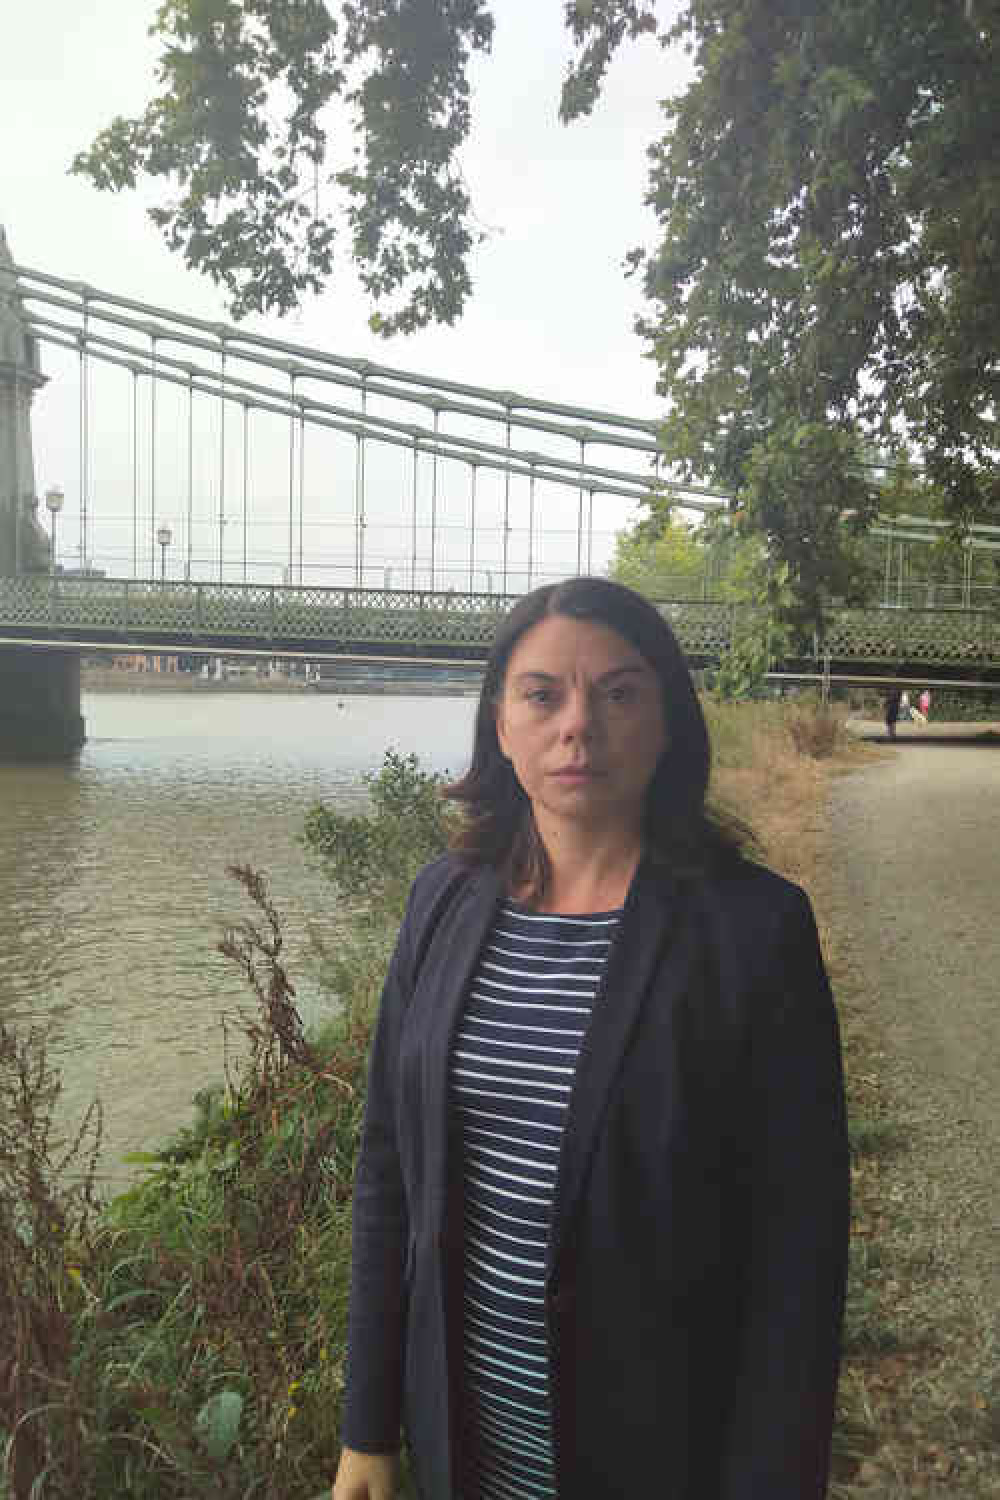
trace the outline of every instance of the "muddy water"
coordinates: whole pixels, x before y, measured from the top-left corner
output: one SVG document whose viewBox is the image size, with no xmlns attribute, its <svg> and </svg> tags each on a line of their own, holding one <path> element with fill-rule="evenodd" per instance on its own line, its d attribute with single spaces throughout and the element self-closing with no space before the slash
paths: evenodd
<svg viewBox="0 0 1000 1500">
<path fill-rule="evenodd" d="M 362 774 L 379 766 L 386 747 L 417 751 L 426 767 L 457 772 L 466 760 L 475 705 L 471 698 L 117 694 L 90 695 L 83 704 L 90 737 L 77 765 L 0 767 L 0 1014 L 22 1029 L 35 1022 L 51 1028 L 50 1054 L 63 1071 L 62 1119 L 68 1126 L 97 1095 L 106 1113 L 102 1172 L 111 1181 L 123 1180 L 122 1154 L 154 1146 L 189 1116 L 191 1094 L 223 1073 L 221 1016 L 246 1000 L 245 987 L 214 947 L 226 925 L 249 911 L 225 864 L 242 861 L 269 872 L 276 906 L 286 915 L 289 965 L 308 1021 L 325 1004 L 310 969 L 309 932 L 313 924 L 326 932 L 337 921 L 330 887 L 310 865 L 297 841 L 307 806 L 320 797 L 344 809 L 363 804 Z"/>
</svg>

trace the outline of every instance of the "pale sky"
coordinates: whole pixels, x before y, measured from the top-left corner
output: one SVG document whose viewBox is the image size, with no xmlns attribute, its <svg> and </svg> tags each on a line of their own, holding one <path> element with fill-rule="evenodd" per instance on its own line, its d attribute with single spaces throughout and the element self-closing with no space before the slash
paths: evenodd
<svg viewBox="0 0 1000 1500">
<path fill-rule="evenodd" d="M 633 245 L 654 243 L 655 225 L 644 203 L 647 144 L 661 133 L 659 101 L 684 85 L 687 63 L 648 41 L 622 49 L 595 115 L 566 129 L 557 120 L 559 89 L 569 47 L 560 0 L 498 0 L 494 53 L 474 67 L 474 133 L 462 160 L 479 220 L 494 230 L 473 257 L 474 292 L 461 323 L 386 342 L 368 332 L 369 307 L 344 261 L 327 292 L 284 320 L 252 320 L 245 325 L 280 338 L 450 378 L 648 417 L 659 414 L 652 366 L 631 327 L 639 305 L 639 284 L 623 278 L 622 258 Z M 39 0 L 6 13 L 0 75 L 0 214 L 16 261 L 203 318 L 229 320 L 222 294 L 168 251 L 144 212 L 155 193 L 102 194 L 66 173 L 70 161 L 116 113 L 138 114 L 150 95 L 155 47 L 146 34 L 155 0 L 98 0 L 86 8 L 71 0 Z M 128 510 L 127 401 L 95 376 L 93 477 L 94 561 L 116 572 L 127 571 L 125 533 L 115 521 Z M 72 548 L 78 490 L 77 390 L 72 360 L 42 347 L 50 385 L 36 398 L 34 436 L 37 492 L 59 483 L 66 493 L 59 552 Z M 595 517 L 594 566 L 605 560 L 615 526 L 628 519 L 625 502 L 608 500 Z M 401 536 L 372 536 L 372 557 L 399 568 L 406 544 Z M 463 554 L 458 476 L 449 480 L 456 559 Z M 567 543 L 550 548 L 548 567 L 569 572 L 577 551 Z M 306 483 L 311 523 L 327 494 L 313 472 Z M 170 452 L 169 401 L 164 401 L 159 453 Z M 159 485 L 169 509 L 173 478 L 169 456 Z M 480 565 L 491 566 L 489 526 L 483 525 Z M 343 528 L 326 543 L 342 555 L 349 539 Z M 266 466 L 264 430 L 256 438 L 255 462 Z M 317 530 L 306 545 L 317 558 L 325 545 Z M 263 532 L 254 535 L 254 552 L 267 554 Z M 254 515 L 268 510 L 264 481 Z"/>
</svg>

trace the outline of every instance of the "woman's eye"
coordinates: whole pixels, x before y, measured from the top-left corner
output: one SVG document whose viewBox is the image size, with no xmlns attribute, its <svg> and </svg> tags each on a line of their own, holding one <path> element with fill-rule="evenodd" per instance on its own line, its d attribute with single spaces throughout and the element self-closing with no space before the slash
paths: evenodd
<svg viewBox="0 0 1000 1500">
<path fill-rule="evenodd" d="M 530 691 L 526 694 L 526 698 L 531 702 L 541 704 L 546 704 L 550 702 L 552 697 L 550 689 L 536 689 Z"/>
<path fill-rule="evenodd" d="M 608 696 L 611 702 L 615 704 L 623 704 L 631 701 L 634 696 L 634 689 L 629 686 L 619 686 L 609 689 Z"/>
</svg>

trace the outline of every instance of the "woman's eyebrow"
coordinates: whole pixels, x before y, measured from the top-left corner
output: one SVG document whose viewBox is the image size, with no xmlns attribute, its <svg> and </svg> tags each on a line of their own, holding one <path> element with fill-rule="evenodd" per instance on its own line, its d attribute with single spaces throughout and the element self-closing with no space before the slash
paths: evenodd
<svg viewBox="0 0 1000 1500">
<path fill-rule="evenodd" d="M 648 670 L 643 664 L 635 663 L 610 670 L 598 679 L 598 684 L 603 684 L 615 678 L 627 675 L 644 675 Z"/>
<path fill-rule="evenodd" d="M 644 675 L 648 670 L 642 663 L 634 663 L 611 669 L 596 680 L 598 684 L 602 685 L 616 678 L 628 675 Z M 518 673 L 513 679 L 514 686 L 531 681 L 537 681 L 547 683 L 558 682 L 559 676 L 534 669 Z"/>
</svg>

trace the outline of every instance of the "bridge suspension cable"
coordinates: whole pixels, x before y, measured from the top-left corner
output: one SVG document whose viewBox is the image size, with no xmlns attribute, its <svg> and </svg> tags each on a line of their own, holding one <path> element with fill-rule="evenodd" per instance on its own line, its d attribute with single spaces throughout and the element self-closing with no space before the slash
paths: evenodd
<svg viewBox="0 0 1000 1500">
<path fill-rule="evenodd" d="M 156 579 L 159 545 L 161 578 L 172 530 L 184 578 L 251 579 L 251 568 L 275 566 L 255 545 L 277 523 L 274 485 L 256 477 L 274 466 L 276 425 L 287 423 L 287 469 L 285 582 L 302 584 L 309 570 L 344 571 L 343 551 L 316 553 L 316 546 L 342 548 L 350 531 L 354 584 L 366 587 L 376 562 L 395 563 L 391 533 L 402 534 L 411 588 L 459 581 L 474 591 L 478 578 L 503 592 L 535 583 L 540 548 L 556 576 L 595 567 L 595 536 L 603 548 L 643 503 L 664 492 L 681 508 L 708 512 L 726 504 L 727 496 L 708 487 L 685 485 L 660 475 L 656 421 L 423 374 L 373 361 L 340 355 L 186 315 L 20 265 L 15 271 L 27 329 L 54 351 L 73 349 L 80 367 L 80 569 L 91 569 L 94 486 L 90 463 L 105 435 L 91 408 L 91 370 L 125 369 L 131 387 L 131 571 Z M 126 555 L 104 524 L 115 508 L 101 457 L 102 562 Z M 354 450 L 353 519 L 344 503 L 344 439 Z M 393 495 L 402 496 L 402 527 L 388 519 Z M 613 523 L 595 532 L 596 500 Z M 111 376 L 101 375 L 94 386 L 99 405 Z M 574 524 L 567 513 L 570 491 L 576 491 Z M 571 524 L 576 553 L 568 551 Z"/>
</svg>

